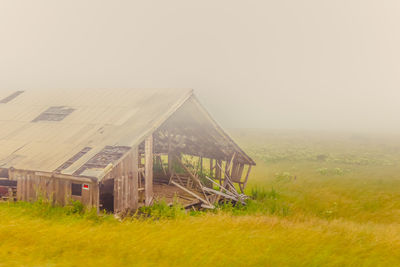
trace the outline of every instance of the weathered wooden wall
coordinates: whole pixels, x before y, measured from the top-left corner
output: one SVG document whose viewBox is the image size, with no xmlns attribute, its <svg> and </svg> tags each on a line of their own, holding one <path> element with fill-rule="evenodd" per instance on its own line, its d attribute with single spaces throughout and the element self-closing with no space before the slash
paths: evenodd
<svg viewBox="0 0 400 267">
<path fill-rule="evenodd" d="M 106 180 L 110 179 L 114 179 L 114 212 L 118 213 L 119 212 L 129 209 L 137 209 L 139 205 L 139 152 L 137 147 L 132 149 L 129 154 L 112 169 L 103 179 Z"/>
<path fill-rule="evenodd" d="M 145 204 L 150 206 L 153 200 L 153 135 L 150 135 L 150 136 L 146 138 L 145 143 Z"/>
<path fill-rule="evenodd" d="M 133 210 L 137 209 L 140 205 L 150 205 L 153 198 L 153 136 L 151 135 L 145 139 L 143 146 L 145 159 L 144 166 L 142 166 L 139 150 L 139 147 L 134 148 L 103 178 L 103 180 L 114 179 L 114 212 L 117 213 L 128 209 Z M 139 188 L 140 182 L 140 173 L 144 174 L 144 184 L 142 184 L 142 188 Z M 139 192 L 144 192 L 144 203 L 140 203 L 140 197 Z"/>
<path fill-rule="evenodd" d="M 22 201 L 34 201 L 40 198 L 51 200 L 54 204 L 65 205 L 72 199 L 81 201 L 85 206 L 97 208 L 99 202 L 98 195 L 99 191 L 97 182 L 91 180 L 87 178 L 63 177 L 46 173 L 30 171 L 14 170 L 10 172 L 10 180 L 14 180 L 17 181 L 17 200 Z M 90 189 L 82 189 L 82 196 L 71 196 L 72 188 L 72 183 L 79 184 L 88 184 Z"/>
<path fill-rule="evenodd" d="M 138 205 L 138 150 L 139 149 L 135 148 L 116 166 L 108 176 L 108 178 L 114 179 L 114 212 L 119 212 L 128 209 L 137 209 Z"/>
</svg>

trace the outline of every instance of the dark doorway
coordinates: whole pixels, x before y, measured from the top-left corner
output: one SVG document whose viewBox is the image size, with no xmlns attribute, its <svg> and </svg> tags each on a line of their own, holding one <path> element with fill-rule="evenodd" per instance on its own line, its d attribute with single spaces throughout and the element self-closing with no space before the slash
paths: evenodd
<svg viewBox="0 0 400 267">
<path fill-rule="evenodd" d="M 100 208 L 101 210 L 105 210 L 107 212 L 114 212 L 114 179 L 108 179 L 100 183 Z"/>
</svg>

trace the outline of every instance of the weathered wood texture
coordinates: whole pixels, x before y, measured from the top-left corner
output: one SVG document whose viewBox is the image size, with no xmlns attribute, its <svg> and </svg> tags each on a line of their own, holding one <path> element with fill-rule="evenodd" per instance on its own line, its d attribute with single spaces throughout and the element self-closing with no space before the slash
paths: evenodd
<svg viewBox="0 0 400 267">
<path fill-rule="evenodd" d="M 154 132 L 154 153 L 167 153 L 171 151 L 178 151 L 184 154 L 221 160 L 225 160 L 231 157 L 235 153 L 236 155 L 235 160 L 240 163 L 255 165 L 255 163 L 218 125 L 205 110 L 194 97 L 189 99 L 170 117 Z"/>
<path fill-rule="evenodd" d="M 93 181 L 89 182 L 85 181 L 80 181 L 73 179 L 62 178 L 49 174 L 45 176 L 41 173 L 29 171 L 13 170 L 15 171 L 10 171 L 10 179 L 17 181 L 17 200 L 22 201 L 28 201 L 30 202 L 35 201 L 41 198 L 48 200 L 55 204 L 61 205 L 65 205 L 69 203 L 71 199 L 81 201 L 86 207 L 98 207 L 98 183 Z M 87 184 L 89 188 L 87 190 L 82 188 L 82 192 L 81 196 L 72 196 L 72 183 L 83 185 L 83 184 Z"/>
<path fill-rule="evenodd" d="M 153 135 L 150 135 L 150 136 L 146 138 L 145 143 L 145 204 L 147 205 L 151 205 L 153 198 Z"/>
<path fill-rule="evenodd" d="M 139 200 L 138 191 L 138 148 L 134 148 L 118 165 L 114 167 L 110 173 L 108 173 L 104 180 L 110 179 L 114 179 L 114 212 L 120 212 L 129 209 L 133 210 L 138 208 L 138 198 Z"/>
<path fill-rule="evenodd" d="M 194 92 L 189 89 L 117 89 L 63 90 L 55 92 L 54 90 L 29 90 L 19 96 L 17 91 L 0 88 L 1 112 L 0 151 L 0 167 L 5 168 L 13 167 L 20 170 L 39 170 L 49 173 L 57 170 L 64 174 L 72 174 L 78 170 L 87 173 L 91 169 L 81 168 L 106 147 L 116 145 L 133 147 L 138 145 L 142 140 L 143 135 L 151 132 L 157 128 L 181 106 Z M 76 109 L 62 120 L 49 123 L 33 123 L 32 120 L 46 110 L 51 111 L 49 115 L 53 116 L 72 108 Z M 89 146 L 91 149 L 71 164 L 70 159 Z M 59 170 L 60 166 L 66 169 Z M 86 174 L 82 176 L 92 176 Z"/>
</svg>

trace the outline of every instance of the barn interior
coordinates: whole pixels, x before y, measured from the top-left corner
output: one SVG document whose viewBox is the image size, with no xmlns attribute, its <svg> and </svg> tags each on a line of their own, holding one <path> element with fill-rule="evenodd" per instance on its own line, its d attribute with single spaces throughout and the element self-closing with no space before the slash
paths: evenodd
<svg viewBox="0 0 400 267">
<path fill-rule="evenodd" d="M 195 98 L 190 98 L 157 129 L 153 132 L 152 165 L 153 176 L 152 181 L 153 201 L 164 201 L 170 205 L 174 202 L 178 202 L 185 207 L 213 207 L 216 202 L 227 198 L 238 200 L 240 190 L 242 194 L 247 182 L 251 168 L 255 164 L 214 121 Z M 138 147 L 138 170 L 139 174 L 138 185 L 138 207 L 146 205 L 146 176 L 145 172 L 146 158 L 145 140 Z M 101 181 L 100 186 L 100 204 L 103 209 L 110 211 L 117 209 L 114 203 L 115 186 L 112 174 Z"/>
</svg>

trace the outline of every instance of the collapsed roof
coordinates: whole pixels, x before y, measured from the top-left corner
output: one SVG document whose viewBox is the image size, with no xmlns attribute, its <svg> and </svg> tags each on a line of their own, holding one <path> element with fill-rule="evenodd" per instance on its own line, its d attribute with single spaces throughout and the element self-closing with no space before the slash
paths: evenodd
<svg viewBox="0 0 400 267">
<path fill-rule="evenodd" d="M 246 164 L 255 165 L 254 161 L 239 148 L 234 142 L 217 124 L 200 104 L 190 89 L 134 89 L 104 90 L 52 90 L 10 91 L 0 90 L 0 168 L 10 168 L 48 172 L 55 172 L 68 175 L 103 178 L 105 169 L 119 160 L 133 147 L 137 146 L 150 134 L 154 133 L 156 153 L 167 152 L 165 145 L 168 137 L 176 150 L 188 154 L 219 159 L 228 160 L 235 154 L 236 161 Z"/>
</svg>

